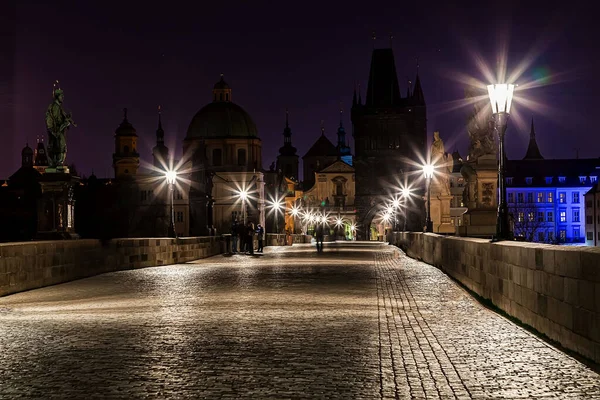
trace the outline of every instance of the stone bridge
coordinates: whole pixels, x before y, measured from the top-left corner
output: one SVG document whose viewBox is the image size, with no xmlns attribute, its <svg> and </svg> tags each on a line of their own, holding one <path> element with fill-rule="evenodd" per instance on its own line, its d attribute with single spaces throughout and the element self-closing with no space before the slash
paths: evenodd
<svg viewBox="0 0 600 400">
<path fill-rule="evenodd" d="M 593 362 L 567 353 L 485 306 L 441 269 L 408 257 L 396 248 L 379 243 L 326 243 L 325 252 L 317 254 L 312 245 L 301 244 L 290 247 L 268 247 L 263 255 L 219 255 L 190 262 L 179 252 L 196 250 L 158 247 L 158 251 L 178 260 L 174 264 L 140 269 L 114 261 L 115 270 L 100 275 L 1 297 L 0 305 L 0 398 L 75 398 L 92 397 L 115 398 L 307 398 L 372 399 L 436 398 L 443 399 L 600 398 L 600 379 Z M 449 250 L 430 249 L 423 239 L 397 236 L 396 240 L 412 255 L 433 263 L 429 255 Z M 170 261 L 162 256 L 148 256 L 147 260 Z M 420 250 L 420 243 L 425 244 L 428 256 Z"/>
</svg>

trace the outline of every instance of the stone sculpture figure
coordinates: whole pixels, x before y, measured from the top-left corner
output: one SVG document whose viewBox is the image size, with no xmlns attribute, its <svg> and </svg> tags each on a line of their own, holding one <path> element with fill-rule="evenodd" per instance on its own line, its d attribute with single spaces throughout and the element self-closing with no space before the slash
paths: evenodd
<svg viewBox="0 0 600 400">
<path fill-rule="evenodd" d="M 483 155 L 496 155 L 496 149 L 493 137 L 493 131 L 491 128 L 491 115 L 481 107 L 481 102 L 475 102 L 473 106 L 473 110 L 468 120 L 467 129 L 470 140 L 468 161 L 474 161 L 479 157 Z M 472 97 L 476 95 L 467 90 L 466 97 Z"/>
<path fill-rule="evenodd" d="M 431 162 L 435 165 L 441 168 L 437 170 L 441 172 L 441 173 L 438 177 L 442 184 L 447 194 L 450 193 L 449 176 L 452 172 L 452 159 L 451 155 L 446 153 L 445 150 L 443 141 L 440 137 L 439 131 L 435 131 L 433 140 L 430 151 Z"/>
<path fill-rule="evenodd" d="M 63 168 L 67 150 L 66 141 L 66 133 L 71 125 L 77 126 L 72 119 L 71 114 L 66 112 L 63 108 L 64 94 L 63 90 L 58 87 L 58 80 L 53 91 L 53 101 L 48 108 L 46 114 L 46 124 L 48 135 L 48 142 L 49 168 Z"/>
</svg>

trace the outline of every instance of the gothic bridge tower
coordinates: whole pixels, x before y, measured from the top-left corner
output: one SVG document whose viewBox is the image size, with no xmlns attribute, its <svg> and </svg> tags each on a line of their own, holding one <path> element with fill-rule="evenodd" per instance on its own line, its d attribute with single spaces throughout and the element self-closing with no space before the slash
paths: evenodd
<svg viewBox="0 0 600 400">
<path fill-rule="evenodd" d="M 392 48 L 373 49 L 366 97 L 366 102 L 362 102 L 360 90 L 357 98 L 355 90 L 351 113 L 352 126 L 355 145 L 356 192 L 357 218 L 359 229 L 358 233 L 359 239 L 368 239 L 370 227 L 379 206 L 394 194 L 394 187 L 405 180 L 417 180 L 416 168 L 413 163 L 426 156 L 426 106 L 418 71 L 412 93 L 409 87 L 406 98 L 401 96 Z M 423 222 L 421 217 L 423 205 L 417 203 L 409 214 L 407 228 L 414 230 L 422 230 Z"/>
</svg>

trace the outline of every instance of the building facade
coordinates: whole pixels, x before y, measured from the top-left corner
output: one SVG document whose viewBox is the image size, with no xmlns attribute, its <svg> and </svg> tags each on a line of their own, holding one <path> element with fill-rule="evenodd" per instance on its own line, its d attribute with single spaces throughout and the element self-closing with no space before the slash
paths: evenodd
<svg viewBox="0 0 600 400">
<path fill-rule="evenodd" d="M 515 237 L 528 241 L 551 243 L 584 243 L 586 231 L 584 197 L 597 182 L 600 169 L 600 159 L 544 159 L 537 144 L 535 130 L 532 122 L 530 134 L 530 142 L 525 157 L 521 160 L 507 160 L 506 173 L 507 201 Z"/>
<path fill-rule="evenodd" d="M 585 242 L 587 246 L 600 246 L 600 187 L 597 181 L 588 192 L 584 195 L 585 201 Z"/>
</svg>

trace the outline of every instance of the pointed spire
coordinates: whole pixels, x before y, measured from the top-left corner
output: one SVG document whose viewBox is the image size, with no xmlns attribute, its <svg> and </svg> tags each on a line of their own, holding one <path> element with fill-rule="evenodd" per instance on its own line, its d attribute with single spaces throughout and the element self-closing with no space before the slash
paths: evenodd
<svg viewBox="0 0 600 400">
<path fill-rule="evenodd" d="M 535 135 L 535 130 L 533 120 L 533 118 L 532 118 L 530 134 L 530 139 L 527 151 L 525 156 L 524 159 L 544 159 L 538 147 Z"/>
<path fill-rule="evenodd" d="M 325 135 L 324 120 L 321 120 L 321 135 L 323 136 Z"/>
<path fill-rule="evenodd" d="M 393 48 L 393 36 L 392 32 L 389 32 L 390 48 Z"/>
<path fill-rule="evenodd" d="M 373 48 L 374 50 L 375 48 L 376 35 L 375 31 L 372 31 Z"/>
<path fill-rule="evenodd" d="M 289 128 L 289 111 L 287 107 L 286 110 L 286 128 Z"/>
<path fill-rule="evenodd" d="M 407 84 L 407 98 L 410 98 L 411 96 L 411 87 L 412 83 L 409 78 L 410 77 L 406 76 Z"/>
<path fill-rule="evenodd" d="M 124 120 L 122 121 L 126 122 L 127 120 L 127 108 L 123 108 L 124 116 Z"/>
<path fill-rule="evenodd" d="M 352 105 L 353 107 L 357 105 L 357 96 L 356 83 L 355 81 L 353 95 Z"/>
<path fill-rule="evenodd" d="M 164 131 L 162 126 L 161 111 L 161 107 L 159 104 L 158 109 L 158 127 L 156 132 L 157 140 L 157 144 L 163 144 L 164 142 Z"/>
<path fill-rule="evenodd" d="M 417 72 L 414 89 L 412 95 L 413 100 L 416 105 L 425 105 L 425 101 L 420 79 L 418 72 Z"/>
</svg>

